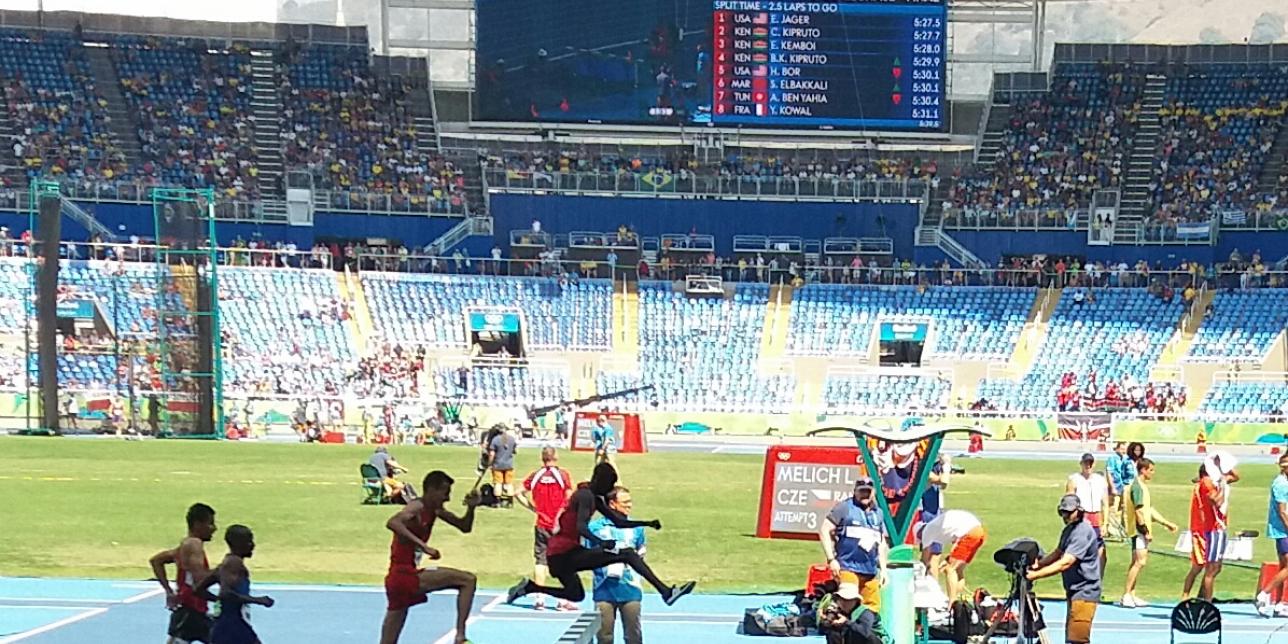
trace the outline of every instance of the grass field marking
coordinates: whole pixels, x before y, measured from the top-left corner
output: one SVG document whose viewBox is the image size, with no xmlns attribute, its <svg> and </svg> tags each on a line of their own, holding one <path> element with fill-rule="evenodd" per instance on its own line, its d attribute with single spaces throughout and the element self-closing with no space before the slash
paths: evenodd
<svg viewBox="0 0 1288 644">
<path fill-rule="evenodd" d="M 108 612 L 108 608 L 87 608 L 82 612 L 30 630 L 0 639 L 0 644 L 9 644 L 20 641 L 87 619 L 101 615 Z"/>
<path fill-rule="evenodd" d="M 154 589 L 142 592 L 122 600 L 120 603 L 126 605 L 131 604 L 163 594 L 164 590 L 160 588 L 154 588 Z"/>
<path fill-rule="evenodd" d="M 145 480 L 138 478 L 103 478 L 99 477 L 85 478 L 58 476 L 24 476 L 0 475 L 0 480 L 15 480 L 53 482 L 139 482 Z M 256 480 L 215 480 L 208 483 L 224 484 L 262 485 L 268 483 L 295 485 L 335 486 L 340 485 L 361 485 L 361 482 L 349 483 L 341 483 L 333 481 L 279 480 L 274 481 Z M 150 482 L 166 482 L 160 478 L 153 478 Z"/>
<path fill-rule="evenodd" d="M 467 618 L 466 623 L 467 627 L 475 623 L 485 615 L 482 614 L 505 600 L 505 594 L 498 594 L 487 604 L 482 607 L 479 612 Z M 451 628 L 448 632 L 436 640 L 433 644 L 452 644 L 455 634 L 455 628 Z"/>
</svg>

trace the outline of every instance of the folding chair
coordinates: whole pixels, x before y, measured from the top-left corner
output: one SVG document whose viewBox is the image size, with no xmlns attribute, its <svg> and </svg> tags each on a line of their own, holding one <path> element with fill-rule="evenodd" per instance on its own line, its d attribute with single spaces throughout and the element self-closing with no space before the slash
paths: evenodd
<svg viewBox="0 0 1288 644">
<path fill-rule="evenodd" d="M 360 464 L 360 472 L 362 479 L 362 490 L 364 494 L 362 504 L 386 504 L 390 502 L 386 496 L 383 482 L 383 478 L 375 467 L 369 463 Z"/>
<path fill-rule="evenodd" d="M 1184 601 L 1177 605 L 1171 613 L 1169 635 L 1172 644 L 1176 643 L 1175 634 L 1178 631 L 1184 634 L 1197 635 L 1217 634 L 1217 644 L 1221 644 L 1223 639 L 1221 613 L 1213 603 L 1197 598 Z"/>
</svg>

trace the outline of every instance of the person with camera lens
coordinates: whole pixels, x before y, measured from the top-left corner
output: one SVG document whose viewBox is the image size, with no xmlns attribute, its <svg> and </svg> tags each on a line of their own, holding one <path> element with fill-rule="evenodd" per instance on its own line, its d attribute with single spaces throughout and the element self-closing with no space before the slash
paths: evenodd
<svg viewBox="0 0 1288 644">
<path fill-rule="evenodd" d="M 846 572 L 855 574 L 863 605 L 874 612 L 880 612 L 880 589 L 883 584 L 889 545 L 884 513 L 876 503 L 873 479 L 861 475 L 854 483 L 853 496 L 838 503 L 829 513 L 823 522 L 819 532 L 820 540 L 828 564 L 834 576 L 838 579 Z"/>
<path fill-rule="evenodd" d="M 1058 503 L 1058 512 L 1065 524 L 1057 548 L 1032 566 L 1026 574 L 1028 580 L 1033 581 L 1061 574 L 1068 604 L 1065 637 L 1066 644 L 1090 644 L 1092 625 L 1102 592 L 1101 542 L 1098 532 L 1085 518 L 1084 507 L 1077 494 L 1065 494 Z"/>
<path fill-rule="evenodd" d="M 878 644 L 885 641 L 883 636 L 879 618 L 875 608 L 866 606 L 861 602 L 860 581 L 857 574 L 847 571 L 841 571 L 838 576 L 838 585 L 836 591 L 825 596 L 817 607 L 817 630 L 825 636 L 827 644 Z"/>
</svg>

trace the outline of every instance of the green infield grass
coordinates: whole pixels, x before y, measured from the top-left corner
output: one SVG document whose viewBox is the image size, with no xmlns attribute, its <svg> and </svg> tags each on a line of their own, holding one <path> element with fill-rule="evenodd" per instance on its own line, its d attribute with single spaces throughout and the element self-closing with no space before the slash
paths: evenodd
<svg viewBox="0 0 1288 644">
<path fill-rule="evenodd" d="M 379 584 L 387 563 L 390 535 L 383 525 L 397 507 L 360 505 L 358 467 L 372 451 L 366 446 L 5 438 L 0 439 L 0 575 L 148 579 L 147 558 L 158 550 L 175 546 L 183 535 L 185 507 L 199 500 L 215 507 L 219 526 L 243 523 L 255 529 L 258 547 L 252 564 L 258 581 Z M 734 593 L 790 590 L 803 587 L 807 566 L 822 559 L 817 543 L 754 538 L 763 458 L 755 456 L 656 453 L 619 456 L 622 482 L 633 491 L 637 516 L 662 520 L 664 530 L 648 534 L 647 558 L 665 580 L 698 579 L 700 591 Z M 1049 548 L 1056 544 L 1061 522 L 1054 509 L 1075 462 L 961 459 L 969 473 L 955 478 L 947 494 L 948 506 L 975 511 L 988 529 L 988 542 L 968 571 L 968 584 L 1004 594 L 1007 580 L 990 555 L 996 547 L 1018 536 L 1033 536 Z M 440 522 L 430 542 L 443 553 L 442 565 L 476 571 L 483 587 L 504 588 L 532 569 L 532 514 L 517 506 L 512 509 L 480 509 L 472 534 L 464 535 Z M 477 451 L 467 447 L 392 447 L 416 483 L 430 469 L 444 469 L 458 480 L 452 503 L 457 504 L 474 480 Z M 1231 528 L 1265 531 L 1267 488 L 1276 468 L 1267 464 L 1241 467 L 1243 480 L 1234 487 Z M 1194 464 L 1160 464 L 1152 490 L 1156 507 L 1172 521 L 1185 525 Z M 1137 591 L 1145 599 L 1177 598 L 1188 561 L 1154 554 Z M 1219 597 L 1251 598 L 1257 574 L 1252 570 L 1228 566 L 1218 581 Z M 1110 542 L 1105 597 L 1114 601 L 1120 596 L 1129 553 L 1126 544 Z M 591 460 L 587 454 L 565 454 L 562 463 L 579 480 L 588 477 Z M 536 449 L 519 452 L 517 468 L 522 475 L 539 465 Z M 1272 542 L 1258 538 L 1255 562 L 1273 560 Z M 1042 595 L 1060 595 L 1058 578 L 1038 584 Z M 207 547 L 212 563 L 225 552 L 221 535 Z M 1156 550 L 1171 550 L 1175 538 L 1161 530 Z"/>
</svg>

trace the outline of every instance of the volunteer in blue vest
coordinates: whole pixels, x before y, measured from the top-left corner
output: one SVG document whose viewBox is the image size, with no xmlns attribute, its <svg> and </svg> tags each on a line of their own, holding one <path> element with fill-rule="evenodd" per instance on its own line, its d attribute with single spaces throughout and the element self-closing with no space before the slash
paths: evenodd
<svg viewBox="0 0 1288 644">
<path fill-rule="evenodd" d="M 618 449 L 615 429 L 609 424 L 605 416 L 601 415 L 597 420 L 596 424 L 591 433 L 595 459 L 596 464 L 606 462 L 615 467 L 615 455 Z"/>
<path fill-rule="evenodd" d="M 829 513 L 822 523 L 819 534 L 825 557 L 834 576 L 840 578 L 841 572 L 851 572 L 858 576 L 862 604 L 877 613 L 880 608 L 880 589 L 883 584 L 889 546 L 884 514 L 876 502 L 873 480 L 866 476 L 860 476 L 855 482 L 852 497 L 837 504 Z"/>
<path fill-rule="evenodd" d="M 1265 617 L 1275 616 L 1288 618 L 1288 598 L 1280 597 L 1278 605 L 1272 605 L 1273 588 L 1281 588 L 1288 579 L 1288 454 L 1283 454 L 1278 458 L 1279 474 L 1273 479 L 1270 489 L 1267 536 L 1275 542 L 1279 568 L 1276 574 L 1262 586 L 1256 596 L 1256 605 L 1259 614 Z"/>
<path fill-rule="evenodd" d="M 616 619 L 620 614 L 625 644 L 643 644 L 641 621 L 642 586 L 640 576 L 622 562 L 594 569 L 592 596 L 601 619 L 597 640 L 597 644 L 613 644 Z M 599 538 L 611 543 L 614 549 L 633 548 L 641 557 L 645 556 L 645 538 L 644 527 L 619 528 L 606 518 L 599 517 L 588 524 L 588 529 Z M 625 516 L 630 516 L 633 505 L 630 491 L 622 486 L 616 486 L 604 496 L 609 507 Z"/>
</svg>

